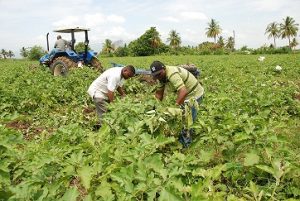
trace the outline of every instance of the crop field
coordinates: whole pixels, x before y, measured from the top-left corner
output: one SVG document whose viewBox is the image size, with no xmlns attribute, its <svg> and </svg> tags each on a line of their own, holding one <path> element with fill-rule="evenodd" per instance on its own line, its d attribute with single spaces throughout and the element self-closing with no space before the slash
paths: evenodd
<svg viewBox="0 0 300 201">
<path fill-rule="evenodd" d="M 165 112 L 169 108 L 175 108 L 175 96 L 171 90 L 164 101 L 158 102 L 154 97 L 155 85 L 140 81 L 138 77 L 125 81 L 127 96 L 123 99 L 118 98 L 110 107 L 104 118 L 105 124 L 97 131 L 92 128 L 97 122 L 94 104 L 86 92 L 89 86 L 99 73 L 89 68 L 74 69 L 65 77 L 54 77 L 47 68 L 33 61 L 1 59 L 0 65 L 0 200 L 64 200 L 68 201 L 85 200 L 150 200 L 166 201 L 189 200 L 230 200 L 300 200 L 300 54 L 290 54 L 288 55 L 265 55 L 265 61 L 258 61 L 258 55 L 190 56 L 172 56 L 99 58 L 106 68 L 112 67 L 110 62 L 133 65 L 139 68 L 148 69 L 153 60 L 159 60 L 168 65 L 175 65 L 193 63 L 201 70 L 200 80 L 205 89 L 205 96 L 199 108 L 197 120 L 194 125 L 195 133 L 191 146 L 185 149 L 178 141 L 178 135 L 182 126 L 181 117 Z M 282 70 L 276 70 L 276 66 L 280 66 Z M 155 112 L 150 112 L 155 107 Z"/>
</svg>

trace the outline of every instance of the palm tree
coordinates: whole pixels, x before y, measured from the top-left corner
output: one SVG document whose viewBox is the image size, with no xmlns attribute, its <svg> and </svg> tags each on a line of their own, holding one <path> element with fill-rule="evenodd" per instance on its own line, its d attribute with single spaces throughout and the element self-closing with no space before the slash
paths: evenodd
<svg viewBox="0 0 300 201">
<path fill-rule="evenodd" d="M 114 49 L 112 43 L 113 42 L 109 39 L 105 39 L 105 43 L 104 41 L 102 51 L 106 53 L 111 53 Z"/>
<path fill-rule="evenodd" d="M 156 29 L 156 27 L 151 27 L 149 31 L 150 35 L 151 35 L 149 39 L 150 41 L 151 47 L 155 49 L 156 48 L 160 46 L 161 42 L 161 40 L 159 36 L 159 32 Z"/>
<path fill-rule="evenodd" d="M 233 50 L 234 50 L 235 42 L 233 37 L 231 36 L 230 36 L 227 41 L 226 46 L 228 49 Z"/>
<path fill-rule="evenodd" d="M 27 49 L 29 48 L 22 47 L 20 51 L 20 55 L 25 58 L 28 57 L 29 52 L 28 51 Z"/>
<path fill-rule="evenodd" d="M 290 48 L 291 46 L 291 42 L 290 40 L 292 36 L 297 36 L 298 28 L 299 24 L 297 24 L 293 18 L 288 16 L 284 19 L 283 18 L 284 22 L 282 23 L 280 23 L 280 33 L 282 38 L 288 38 L 289 46 Z"/>
<path fill-rule="evenodd" d="M 7 56 L 10 58 L 15 56 L 13 52 L 10 50 L 7 52 Z"/>
<path fill-rule="evenodd" d="M 224 47 L 225 44 L 224 39 L 221 35 L 218 39 L 217 43 L 220 47 Z"/>
<path fill-rule="evenodd" d="M 220 34 L 222 30 L 219 25 L 218 22 L 213 19 L 212 18 L 210 23 L 208 23 L 208 27 L 206 28 L 207 32 L 206 33 L 207 37 L 212 38 L 214 38 L 214 42 L 216 43 L 216 37 Z"/>
<path fill-rule="evenodd" d="M 6 59 L 7 53 L 7 52 L 4 48 L 3 50 L 2 48 L 1 53 L 4 59 Z"/>
<path fill-rule="evenodd" d="M 167 41 L 171 43 L 169 45 L 173 48 L 177 48 L 179 47 L 181 43 L 181 39 L 179 35 L 175 30 L 171 30 L 169 34 L 169 38 L 167 38 Z"/>
<path fill-rule="evenodd" d="M 273 37 L 274 43 L 274 48 L 276 48 L 276 38 L 278 38 L 280 34 L 279 33 L 279 27 L 277 22 L 273 22 L 271 23 L 267 26 L 267 27 L 265 31 L 265 34 L 269 34 L 268 37 L 268 39 L 272 37 Z"/>
<path fill-rule="evenodd" d="M 297 38 L 293 38 L 292 43 L 291 41 L 290 47 L 293 49 L 295 49 L 298 44 L 299 44 L 297 40 L 295 39 Z"/>
</svg>

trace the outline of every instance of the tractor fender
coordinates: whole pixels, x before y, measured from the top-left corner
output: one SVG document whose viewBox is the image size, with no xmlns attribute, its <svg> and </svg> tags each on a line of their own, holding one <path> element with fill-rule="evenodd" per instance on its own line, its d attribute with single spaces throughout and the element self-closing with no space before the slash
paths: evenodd
<svg viewBox="0 0 300 201">
<path fill-rule="evenodd" d="M 59 51 L 55 52 L 52 58 L 51 59 L 52 63 L 57 57 L 66 57 L 72 60 L 77 63 L 80 59 L 76 52 L 75 52 L 71 50 L 68 50 L 64 51 Z"/>
<path fill-rule="evenodd" d="M 92 51 L 94 50 L 89 50 L 88 52 L 87 50 L 87 55 L 86 60 L 90 62 L 92 59 L 93 58 L 98 58 L 96 56 L 96 52 Z"/>
</svg>

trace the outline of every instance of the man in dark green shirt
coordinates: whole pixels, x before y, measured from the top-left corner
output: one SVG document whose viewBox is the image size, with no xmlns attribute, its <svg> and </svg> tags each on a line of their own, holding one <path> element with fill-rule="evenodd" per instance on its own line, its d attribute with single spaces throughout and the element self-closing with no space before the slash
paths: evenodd
<svg viewBox="0 0 300 201">
<path fill-rule="evenodd" d="M 176 105 L 181 106 L 193 100 L 196 100 L 193 102 L 200 102 L 202 98 L 204 93 L 204 89 L 196 78 L 187 70 L 181 67 L 173 66 L 165 66 L 162 62 L 158 61 L 154 61 L 150 67 L 151 73 L 154 79 L 159 80 L 159 84 L 155 96 L 157 99 L 162 100 L 164 96 L 166 85 L 170 85 L 177 92 Z M 197 115 L 197 111 L 194 105 L 191 108 L 193 123 L 196 119 Z M 183 143 L 184 147 L 186 145 Z"/>
<path fill-rule="evenodd" d="M 196 78 L 187 70 L 181 67 L 173 66 L 166 66 L 159 61 L 155 61 L 151 64 L 150 68 L 153 78 L 159 80 L 158 88 L 155 95 L 157 99 L 162 100 L 163 98 L 166 85 L 170 84 L 177 92 L 176 105 L 183 105 L 184 101 L 188 101 L 192 98 L 196 99 L 196 100 L 202 97 L 204 93 L 204 89 Z"/>
</svg>

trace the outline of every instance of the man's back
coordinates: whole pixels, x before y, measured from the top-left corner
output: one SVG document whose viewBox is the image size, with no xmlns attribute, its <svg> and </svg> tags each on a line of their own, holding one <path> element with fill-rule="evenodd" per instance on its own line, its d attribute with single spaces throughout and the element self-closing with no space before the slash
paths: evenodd
<svg viewBox="0 0 300 201">
<path fill-rule="evenodd" d="M 54 48 L 56 48 L 60 50 L 61 51 L 65 51 L 66 50 L 67 42 L 66 40 L 62 39 L 58 39 L 55 43 Z"/>
<path fill-rule="evenodd" d="M 121 76 L 122 67 L 115 67 L 109 69 L 104 72 L 95 80 L 93 82 L 90 86 L 88 90 L 88 92 L 91 97 L 95 97 L 107 99 L 106 94 L 108 90 L 113 91 L 114 91 L 117 86 L 121 86 L 123 84 L 123 80 Z"/>
<path fill-rule="evenodd" d="M 202 96 L 204 92 L 204 90 L 200 83 L 198 81 L 190 72 L 183 68 L 175 66 L 166 66 L 166 75 L 168 80 L 172 85 L 176 91 L 183 86 L 184 86 L 187 88 L 188 92 L 187 99 L 191 98 L 192 97 L 197 97 L 195 98 Z"/>
</svg>

